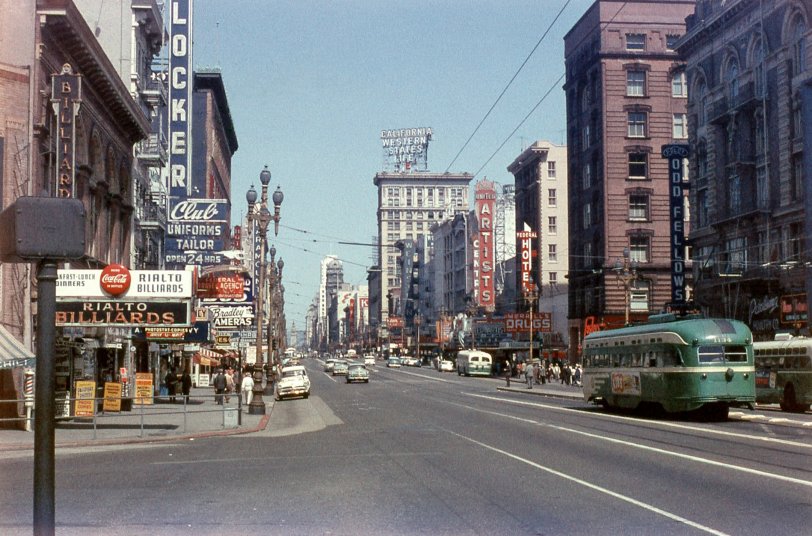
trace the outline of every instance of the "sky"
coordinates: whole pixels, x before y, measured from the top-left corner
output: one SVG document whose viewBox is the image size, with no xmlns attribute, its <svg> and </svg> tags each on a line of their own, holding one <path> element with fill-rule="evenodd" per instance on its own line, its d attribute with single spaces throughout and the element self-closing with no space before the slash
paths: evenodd
<svg viewBox="0 0 812 536">
<path fill-rule="evenodd" d="M 506 167 L 535 140 L 566 143 L 563 37 L 592 4 L 592 0 L 358 0 L 194 0 L 192 60 L 196 69 L 220 68 L 239 145 L 232 159 L 232 224 L 237 225 L 247 209 L 245 193 L 252 184 L 260 191 L 259 174 L 267 164 L 272 174 L 269 194 L 279 185 L 284 193 L 278 237 L 269 229 L 269 242 L 284 261 L 285 312 L 289 328 L 304 329 L 305 314 L 319 287 L 319 263 L 325 255 L 336 255 L 343 262 L 345 283 L 366 285 L 366 269 L 375 263 L 374 248 L 339 244 L 345 242 L 372 243 L 376 233 L 377 188 L 372 184 L 375 173 L 386 170 L 379 133 L 387 129 L 431 127 L 434 134 L 428 148 L 428 171 L 470 172 L 476 180 L 486 178 L 506 185 L 514 182 Z"/>
</svg>

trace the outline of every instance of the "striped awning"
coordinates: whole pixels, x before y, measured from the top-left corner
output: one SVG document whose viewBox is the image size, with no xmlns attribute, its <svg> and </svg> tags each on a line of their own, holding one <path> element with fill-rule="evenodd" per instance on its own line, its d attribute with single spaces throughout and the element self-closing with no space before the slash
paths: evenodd
<svg viewBox="0 0 812 536">
<path fill-rule="evenodd" d="M 198 352 L 194 354 L 193 358 L 193 362 L 206 366 L 218 366 L 220 363 L 221 354 L 212 350 L 204 348 L 201 348 Z"/>
<path fill-rule="evenodd" d="M 0 324 L 0 369 L 6 369 L 20 367 L 35 367 L 35 354 L 30 351 L 4 328 Z"/>
</svg>

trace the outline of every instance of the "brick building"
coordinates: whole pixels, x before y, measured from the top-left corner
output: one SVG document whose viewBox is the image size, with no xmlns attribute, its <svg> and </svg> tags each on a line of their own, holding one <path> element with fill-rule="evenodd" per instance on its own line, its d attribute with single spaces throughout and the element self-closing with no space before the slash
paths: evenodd
<svg viewBox="0 0 812 536">
<path fill-rule="evenodd" d="M 687 97 L 684 67 L 673 47 L 685 31 L 685 18 L 693 12 L 693 0 L 623 2 L 611 0 L 596 1 L 565 36 L 565 48 L 569 178 L 569 336 L 573 350 L 592 325 L 622 325 L 627 317 L 636 321 L 662 309 L 670 299 L 670 247 L 667 161 L 659 156 L 663 144 L 688 142 L 686 107 Z"/>
<path fill-rule="evenodd" d="M 812 62 L 808 40 L 812 1 L 777 0 L 768 2 L 749 0 L 723 3 L 701 0 L 688 20 L 686 34 L 678 43 L 677 50 L 686 61 L 689 85 L 689 138 L 693 157 L 690 162 L 693 261 L 696 301 L 709 314 L 744 320 L 750 325 L 756 339 L 771 339 L 777 331 L 807 331 L 810 290 L 812 224 L 808 215 L 812 185 L 812 157 L 804 142 L 812 138 Z"/>
</svg>

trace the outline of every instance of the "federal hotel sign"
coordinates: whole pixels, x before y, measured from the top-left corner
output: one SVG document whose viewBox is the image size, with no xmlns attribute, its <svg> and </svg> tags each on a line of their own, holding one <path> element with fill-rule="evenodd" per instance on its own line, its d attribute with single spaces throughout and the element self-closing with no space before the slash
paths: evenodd
<svg viewBox="0 0 812 536">
<path fill-rule="evenodd" d="M 186 270 L 153 270 L 131 271 L 125 267 L 113 264 L 102 270 L 59 270 L 56 285 L 57 298 L 56 311 L 56 326 L 97 327 L 111 326 L 126 327 L 153 327 L 188 326 L 192 324 L 191 304 L 193 293 L 193 272 Z"/>
</svg>

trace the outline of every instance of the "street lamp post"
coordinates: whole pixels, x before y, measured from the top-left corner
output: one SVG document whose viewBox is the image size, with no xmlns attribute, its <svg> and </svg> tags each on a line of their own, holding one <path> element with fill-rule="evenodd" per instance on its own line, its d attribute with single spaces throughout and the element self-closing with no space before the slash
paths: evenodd
<svg viewBox="0 0 812 536">
<path fill-rule="evenodd" d="M 278 224 L 280 217 L 280 206 L 284 196 L 278 186 L 273 195 L 274 212 L 273 216 L 268 209 L 268 185 L 271 179 L 271 174 L 266 165 L 260 175 L 260 181 L 262 185 L 262 191 L 258 210 L 256 209 L 257 193 L 253 184 L 246 194 L 246 198 L 249 209 L 247 218 L 255 224 L 260 238 L 259 279 L 256 289 L 255 318 L 257 325 L 256 352 L 256 360 L 253 374 L 254 384 L 252 401 L 248 408 L 249 414 L 258 415 L 265 415 L 265 404 L 262 397 L 263 393 L 262 380 L 263 375 L 262 330 L 264 302 L 263 288 L 265 284 L 266 272 L 265 261 L 268 225 L 272 219 L 275 224 L 275 235 L 278 234 Z"/>
<path fill-rule="evenodd" d="M 534 283 L 530 289 L 525 291 L 525 300 L 528 302 L 530 318 L 530 324 L 529 329 L 530 333 L 529 338 L 529 360 L 528 365 L 532 365 L 533 361 L 534 341 L 534 311 L 539 295 L 539 290 Z"/>
<path fill-rule="evenodd" d="M 637 261 L 633 260 L 630 263 L 630 253 L 628 248 L 624 248 L 623 253 L 624 258 L 622 263 L 618 258 L 615 263 L 613 269 L 617 278 L 618 284 L 623 284 L 624 290 L 625 316 L 625 325 L 628 325 L 630 321 L 630 292 L 632 283 L 638 278 L 638 266 Z"/>
</svg>

